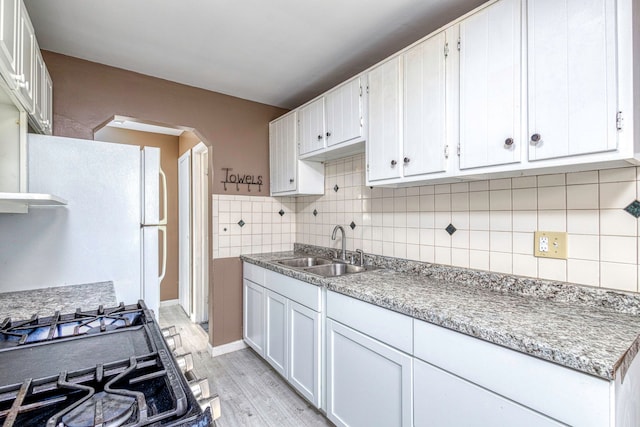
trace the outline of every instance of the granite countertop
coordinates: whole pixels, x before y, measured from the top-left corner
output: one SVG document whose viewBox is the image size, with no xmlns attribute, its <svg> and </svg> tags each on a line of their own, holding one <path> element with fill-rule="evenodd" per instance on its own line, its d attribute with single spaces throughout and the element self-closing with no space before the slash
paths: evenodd
<svg viewBox="0 0 640 427">
<path fill-rule="evenodd" d="M 242 256 L 243 260 L 274 271 L 419 319 L 608 380 L 614 380 L 618 374 L 623 378 L 640 345 L 640 313 L 638 309 L 640 296 L 584 287 L 576 285 L 527 279 L 530 289 L 514 280 L 512 276 L 425 264 L 424 270 L 416 271 L 415 265 L 407 271 L 385 268 L 337 277 L 325 278 L 276 264 L 277 260 L 304 255 L 292 251 Z M 379 260 L 371 259 L 380 266 Z"/>
<path fill-rule="evenodd" d="M 12 292 L 0 293 L 0 321 L 9 318 L 13 320 L 24 320 L 36 315 L 40 317 L 48 317 L 54 315 L 57 310 L 62 314 L 75 312 L 78 307 L 84 310 L 95 310 L 101 305 L 107 307 L 119 305 L 116 298 L 113 282 L 103 282 L 55 287 Z"/>
</svg>

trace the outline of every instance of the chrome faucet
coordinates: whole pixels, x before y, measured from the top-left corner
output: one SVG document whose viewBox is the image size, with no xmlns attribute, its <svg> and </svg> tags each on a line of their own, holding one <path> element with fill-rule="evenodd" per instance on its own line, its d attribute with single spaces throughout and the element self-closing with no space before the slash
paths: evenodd
<svg viewBox="0 0 640 427">
<path fill-rule="evenodd" d="M 342 233 L 342 248 L 340 258 L 341 260 L 346 261 L 346 240 L 345 231 L 343 227 L 339 225 L 336 225 L 333 230 L 331 238 L 332 240 L 336 240 L 337 231 L 340 230 Z"/>
</svg>

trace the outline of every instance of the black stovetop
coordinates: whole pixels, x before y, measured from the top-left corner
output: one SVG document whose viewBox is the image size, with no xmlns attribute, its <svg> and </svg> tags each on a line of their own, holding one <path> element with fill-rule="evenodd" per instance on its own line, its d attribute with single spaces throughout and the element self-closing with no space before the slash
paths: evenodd
<svg viewBox="0 0 640 427">
<path fill-rule="evenodd" d="M 80 427 L 85 426 L 208 426 L 212 423 L 209 408 L 202 411 L 166 344 L 159 327 L 141 300 L 138 304 L 66 314 L 20 321 L 5 320 L 0 326 L 0 421 L 5 427 L 16 426 Z"/>
</svg>

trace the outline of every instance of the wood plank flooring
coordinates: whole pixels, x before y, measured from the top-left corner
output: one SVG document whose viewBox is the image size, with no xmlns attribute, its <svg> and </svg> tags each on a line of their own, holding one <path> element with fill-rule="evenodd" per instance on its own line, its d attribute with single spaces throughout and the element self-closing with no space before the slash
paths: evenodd
<svg viewBox="0 0 640 427">
<path fill-rule="evenodd" d="M 217 427 L 282 427 L 333 426 L 329 421 L 302 398 L 264 361 L 248 348 L 212 358 L 207 351 L 207 336 L 203 329 L 190 321 L 180 307 L 176 306 L 160 307 L 160 323 L 163 328 L 174 325 L 181 336 L 185 352 L 191 352 L 194 360 L 194 371 L 198 377 L 208 377 L 212 393 L 220 395 L 221 405 L 221 417 L 217 421 Z"/>
</svg>

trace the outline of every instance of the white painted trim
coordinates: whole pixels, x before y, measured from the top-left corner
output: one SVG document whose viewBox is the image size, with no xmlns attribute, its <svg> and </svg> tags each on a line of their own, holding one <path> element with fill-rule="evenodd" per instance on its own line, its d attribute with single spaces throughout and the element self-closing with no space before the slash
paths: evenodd
<svg viewBox="0 0 640 427">
<path fill-rule="evenodd" d="M 207 345 L 207 350 L 211 357 L 214 357 L 240 350 L 244 349 L 248 347 L 246 343 L 242 340 L 237 341 L 226 344 L 213 347 L 209 342 Z"/>
<path fill-rule="evenodd" d="M 177 305 L 179 304 L 179 300 L 177 299 L 172 299 L 170 300 L 160 301 L 160 307 L 165 307 Z"/>
</svg>

